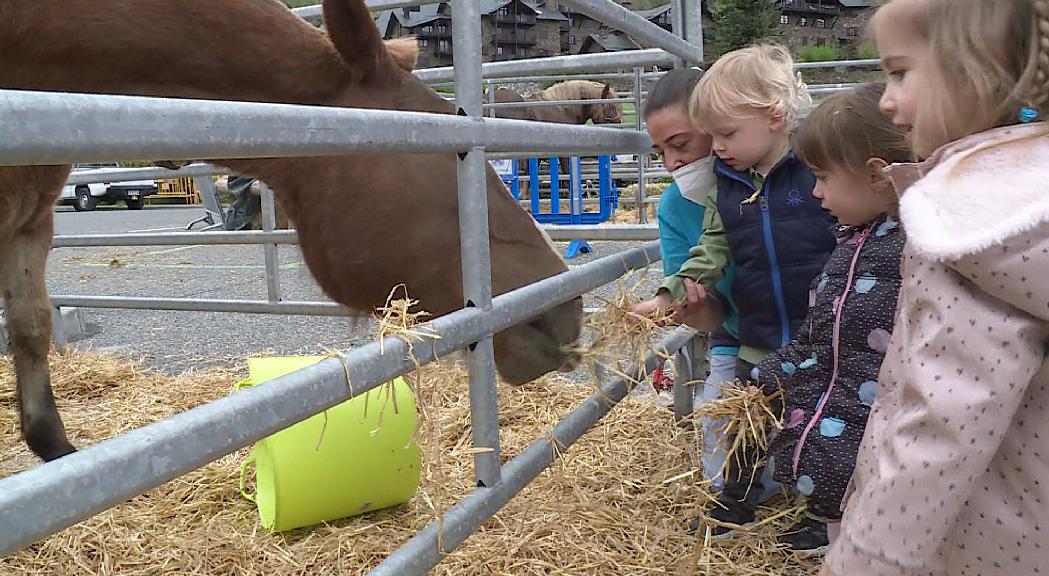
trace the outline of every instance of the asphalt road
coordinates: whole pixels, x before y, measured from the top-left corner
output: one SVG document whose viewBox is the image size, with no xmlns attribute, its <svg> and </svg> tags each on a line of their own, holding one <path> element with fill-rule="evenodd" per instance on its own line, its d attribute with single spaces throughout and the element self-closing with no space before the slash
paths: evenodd
<svg viewBox="0 0 1049 576">
<path fill-rule="evenodd" d="M 262 352 L 277 354 L 319 354 L 330 348 L 343 350 L 373 340 L 374 326 L 369 319 L 188 312 L 85 309 L 90 333 L 75 345 L 142 360 L 146 366 L 171 373 L 217 364 L 242 364 L 244 356 Z M 240 299 L 265 300 L 266 296 L 263 253 L 261 246 L 162 246 L 156 247 L 84 248 L 55 248 L 50 257 L 47 276 L 50 294 Z M 201 208 L 150 208 L 140 211 L 128 211 L 121 205 L 83 214 L 59 207 L 55 220 L 57 234 L 117 233 L 182 230 L 186 224 L 203 213 Z M 311 277 L 296 246 L 280 246 L 279 253 L 281 290 L 285 299 L 307 301 L 327 300 Z M 568 261 L 574 266 L 633 247 L 636 243 L 593 243 L 593 252 Z M 612 285 L 585 297 L 586 306 L 599 306 L 601 296 L 610 297 L 618 290 Z M 657 264 L 644 278 L 638 290 L 646 293 L 652 290 L 660 276 Z"/>
</svg>

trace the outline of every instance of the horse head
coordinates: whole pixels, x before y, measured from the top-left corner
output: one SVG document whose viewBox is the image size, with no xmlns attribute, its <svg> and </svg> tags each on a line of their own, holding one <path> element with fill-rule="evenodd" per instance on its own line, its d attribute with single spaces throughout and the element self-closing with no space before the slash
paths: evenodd
<svg viewBox="0 0 1049 576">
<path fill-rule="evenodd" d="M 291 217 L 299 229 L 304 257 L 323 287 L 334 299 L 359 308 L 380 305 L 391 287 L 403 282 L 421 306 L 438 315 L 463 307 L 458 209 L 456 154 L 450 153 L 375 155 L 313 160 L 313 167 L 290 187 Z M 456 109 L 410 72 L 417 49 L 413 41 L 383 42 L 363 0 L 324 0 L 324 15 L 330 41 L 350 73 L 341 80 L 348 83 L 332 104 L 454 114 Z M 487 166 L 487 178 L 493 295 L 498 295 L 568 270 L 549 238 L 507 191 L 492 167 Z M 574 368 L 579 356 L 572 349 L 581 332 L 582 302 L 578 298 L 494 335 L 495 360 L 501 377 L 512 384 L 525 383 L 553 370 Z"/>
<path fill-rule="evenodd" d="M 592 104 L 587 105 L 584 109 L 584 114 L 591 119 L 594 124 L 617 124 L 622 122 L 622 106 L 617 102 L 608 102 L 610 103 Z M 615 91 L 608 85 L 597 83 L 590 83 L 593 85 L 583 97 L 587 99 L 613 99 L 617 98 Z"/>
</svg>

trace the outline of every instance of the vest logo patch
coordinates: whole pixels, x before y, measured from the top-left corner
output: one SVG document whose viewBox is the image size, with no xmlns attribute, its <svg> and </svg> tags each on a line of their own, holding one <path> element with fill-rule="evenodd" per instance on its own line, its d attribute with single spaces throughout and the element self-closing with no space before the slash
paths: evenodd
<svg viewBox="0 0 1049 576">
<path fill-rule="evenodd" d="M 788 206 L 796 207 L 803 205 L 803 200 L 800 192 L 798 189 L 794 189 L 788 192 L 786 202 Z"/>
</svg>

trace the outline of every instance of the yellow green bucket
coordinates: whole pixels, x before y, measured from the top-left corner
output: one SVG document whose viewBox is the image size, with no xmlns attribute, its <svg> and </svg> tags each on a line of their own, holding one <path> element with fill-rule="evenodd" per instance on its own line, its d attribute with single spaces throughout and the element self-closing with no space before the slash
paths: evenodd
<svg viewBox="0 0 1049 576">
<path fill-rule="evenodd" d="M 381 386 L 258 441 L 242 466 L 241 491 L 244 497 L 256 503 L 262 525 L 272 531 L 285 531 L 398 505 L 410 500 L 417 491 L 420 475 L 421 453 L 412 436 L 416 423 L 416 406 L 410 388 L 399 377 L 389 386 Z M 237 389 L 262 383 L 322 361 L 326 356 L 248 358 L 249 378 L 238 383 Z M 255 494 L 245 490 L 250 464 L 255 466 Z"/>
</svg>

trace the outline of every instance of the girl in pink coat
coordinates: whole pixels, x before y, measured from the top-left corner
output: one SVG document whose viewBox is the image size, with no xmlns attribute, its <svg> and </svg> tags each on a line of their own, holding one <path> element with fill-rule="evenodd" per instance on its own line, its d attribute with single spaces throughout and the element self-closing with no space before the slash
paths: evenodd
<svg viewBox="0 0 1049 576">
<path fill-rule="evenodd" d="M 908 239 L 902 258 L 902 284 L 895 326 L 879 378 L 878 392 L 861 445 L 839 536 L 826 557 L 823 574 L 898 576 L 980 576 L 1049 574 L 1049 185 L 1049 127 L 1041 119 L 1049 110 L 1049 0 L 891 0 L 878 11 L 872 25 L 889 82 L 880 106 L 896 123 L 908 130 L 911 147 L 922 163 L 893 165 L 888 172 L 900 196 L 900 218 Z"/>
</svg>

